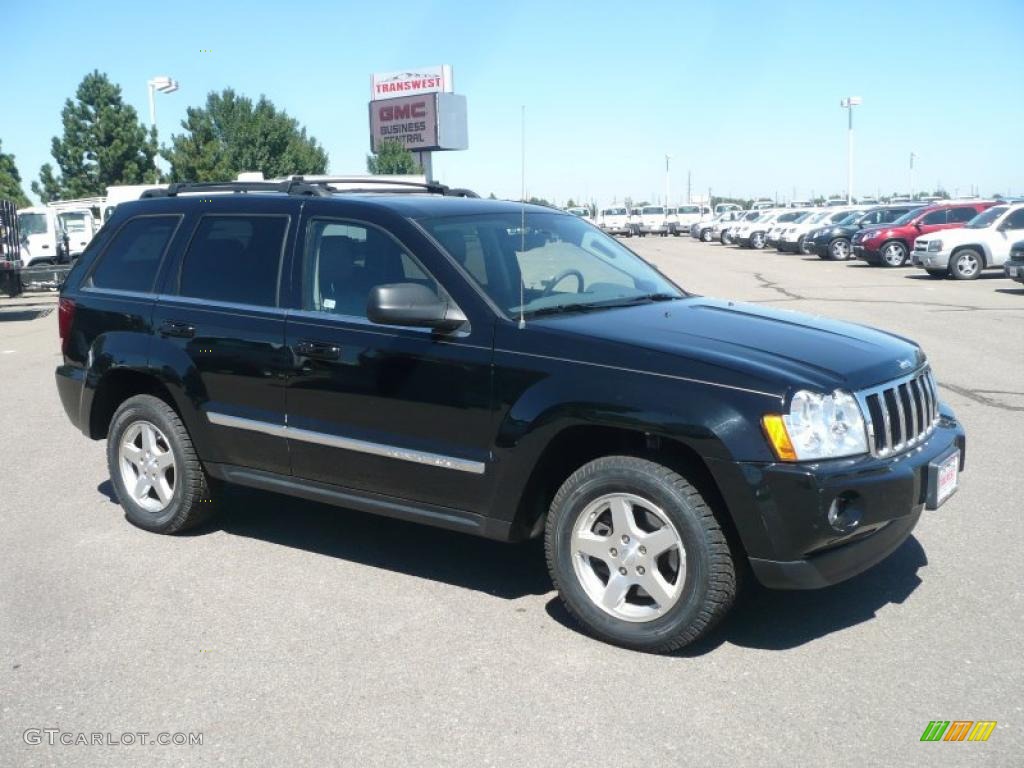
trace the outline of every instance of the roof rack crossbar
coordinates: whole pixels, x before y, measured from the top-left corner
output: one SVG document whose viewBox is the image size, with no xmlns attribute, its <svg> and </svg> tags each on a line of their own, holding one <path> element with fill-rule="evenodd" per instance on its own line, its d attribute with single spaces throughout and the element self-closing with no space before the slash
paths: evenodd
<svg viewBox="0 0 1024 768">
<path fill-rule="evenodd" d="M 446 185 L 436 182 L 386 178 L 350 177 L 342 176 L 330 177 L 306 178 L 300 175 L 291 176 L 291 181 L 305 184 L 327 186 L 335 184 L 369 185 L 365 189 L 355 186 L 349 189 L 333 190 L 340 192 L 356 192 L 371 191 L 373 186 L 383 186 L 408 187 L 410 191 L 422 190 L 430 193 L 448 196 L 471 197 L 479 196 L 470 190 L 461 188 L 451 188 Z M 393 192 L 406 190 L 387 190 Z"/>
<path fill-rule="evenodd" d="M 227 192 L 241 193 L 250 192 L 277 192 L 292 195 L 315 196 L 323 196 L 328 193 L 322 188 L 293 179 L 279 182 L 269 181 L 188 182 L 178 182 L 170 184 L 166 189 L 151 189 L 143 192 L 140 198 L 174 197 L 182 193 Z"/>
</svg>

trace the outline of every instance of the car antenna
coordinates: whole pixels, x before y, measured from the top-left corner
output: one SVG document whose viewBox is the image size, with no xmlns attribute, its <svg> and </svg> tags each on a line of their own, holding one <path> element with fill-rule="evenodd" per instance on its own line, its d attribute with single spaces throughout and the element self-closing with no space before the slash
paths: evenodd
<svg viewBox="0 0 1024 768">
<path fill-rule="evenodd" d="M 521 242 L 521 248 L 520 253 L 525 253 L 526 190 L 525 173 L 526 162 L 525 145 L 525 105 L 521 105 L 521 226 L 520 230 Z M 524 278 L 520 269 L 520 313 L 518 328 L 521 329 L 525 328 L 524 296 L 525 296 Z"/>
</svg>

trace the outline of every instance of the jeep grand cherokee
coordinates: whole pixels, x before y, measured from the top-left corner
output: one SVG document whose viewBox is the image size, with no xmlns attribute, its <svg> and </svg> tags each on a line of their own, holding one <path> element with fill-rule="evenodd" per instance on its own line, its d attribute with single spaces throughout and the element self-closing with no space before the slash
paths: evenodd
<svg viewBox="0 0 1024 768">
<path fill-rule="evenodd" d="M 120 206 L 74 267 L 61 294 L 58 318 L 64 358 L 55 375 L 69 419 L 91 439 L 106 439 L 110 478 L 130 523 L 158 533 L 182 532 L 219 510 L 221 485 L 235 483 L 508 541 L 543 536 L 552 580 L 568 608 L 588 632 L 630 648 L 665 652 L 693 642 L 727 613 L 737 592 L 737 574 L 749 564 L 759 582 L 774 588 L 817 588 L 851 577 L 883 559 L 907 538 L 925 508 L 934 509 L 955 491 L 964 456 L 964 433 L 940 395 L 924 352 L 912 341 L 865 327 L 688 293 L 592 224 L 550 208 L 479 199 L 428 184 L 408 192 L 338 191 L 329 181 L 294 179 L 276 184 L 179 185 Z"/>
</svg>

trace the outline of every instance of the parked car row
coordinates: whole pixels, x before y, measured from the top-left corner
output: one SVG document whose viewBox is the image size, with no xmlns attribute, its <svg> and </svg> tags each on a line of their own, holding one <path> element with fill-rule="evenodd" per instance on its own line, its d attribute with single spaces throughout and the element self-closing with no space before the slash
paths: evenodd
<svg viewBox="0 0 1024 768">
<path fill-rule="evenodd" d="M 707 220 L 694 221 L 689 230 L 691 236 L 705 243 L 714 242 L 759 250 L 770 246 L 783 253 L 813 254 L 824 260 L 860 259 L 870 264 L 890 268 L 912 265 L 923 269 L 934 278 L 976 279 L 983 270 L 1003 268 L 1007 276 L 1024 282 L 1024 249 L 1024 203 L 970 200 L 938 202 L 911 201 L 881 205 L 863 205 L 797 210 L 786 208 L 727 211 Z"/>
</svg>

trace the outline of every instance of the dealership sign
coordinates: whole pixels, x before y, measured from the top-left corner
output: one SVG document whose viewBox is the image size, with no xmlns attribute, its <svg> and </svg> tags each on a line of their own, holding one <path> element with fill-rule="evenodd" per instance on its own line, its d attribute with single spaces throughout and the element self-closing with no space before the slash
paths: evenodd
<svg viewBox="0 0 1024 768">
<path fill-rule="evenodd" d="M 452 93 L 453 89 L 452 69 L 450 65 L 440 65 L 431 67 L 424 67 L 401 72 L 379 73 L 373 74 L 371 78 L 371 100 L 389 99 L 396 97 L 438 92 Z"/>
<path fill-rule="evenodd" d="M 466 109 L 465 96 L 442 92 L 433 92 L 420 95 L 370 101 L 369 106 L 371 141 L 371 151 L 377 153 L 380 142 L 386 139 L 396 140 L 412 151 L 460 150 L 468 148 Z"/>
</svg>

